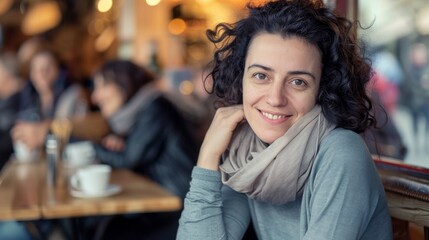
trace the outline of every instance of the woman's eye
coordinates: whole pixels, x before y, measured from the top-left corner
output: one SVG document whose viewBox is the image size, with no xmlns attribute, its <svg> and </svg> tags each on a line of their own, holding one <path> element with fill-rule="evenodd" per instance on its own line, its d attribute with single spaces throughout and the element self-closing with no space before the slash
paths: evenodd
<svg viewBox="0 0 429 240">
<path fill-rule="evenodd" d="M 305 84 L 306 83 L 302 80 L 298 79 L 294 79 L 293 81 L 292 79 L 292 83 L 297 86 L 304 86 Z"/>
<path fill-rule="evenodd" d="M 258 79 L 262 80 L 267 79 L 267 76 L 265 74 L 261 73 L 255 73 L 253 76 Z"/>
</svg>

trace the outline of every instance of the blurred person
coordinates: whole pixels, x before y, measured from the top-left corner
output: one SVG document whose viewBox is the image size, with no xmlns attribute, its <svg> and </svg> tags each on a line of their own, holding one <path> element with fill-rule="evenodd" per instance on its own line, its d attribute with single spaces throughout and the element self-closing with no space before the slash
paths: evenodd
<svg viewBox="0 0 429 240">
<path fill-rule="evenodd" d="M 23 82 L 19 75 L 19 66 L 17 58 L 13 53 L 4 53 L 0 55 L 0 170 L 8 160 L 13 152 L 13 142 L 10 133 L 18 114 L 20 101 L 20 91 L 23 85 Z M 28 224 L 15 221 L 0 221 L 0 239 L 19 240 L 33 239 L 34 234 L 30 233 L 28 226 L 35 226 L 28 222 Z"/>
<path fill-rule="evenodd" d="M 399 100 L 399 90 L 398 86 L 391 82 L 381 73 L 377 71 L 375 71 L 373 76 L 372 79 L 372 84 L 376 93 L 376 94 L 380 96 L 380 102 L 390 115 L 394 115 L 396 113 L 398 98 Z"/>
<path fill-rule="evenodd" d="M 23 82 L 19 75 L 19 72 L 17 58 L 14 53 L 2 53 L 0 56 L 0 171 L 13 152 L 13 144 L 10 132 L 17 117 L 19 106 L 19 92 L 23 86 Z"/>
<path fill-rule="evenodd" d="M 44 37 L 40 36 L 35 36 L 29 38 L 22 43 L 17 52 L 17 56 L 19 63 L 19 68 L 20 74 L 24 79 L 28 79 L 30 70 L 30 63 L 34 54 L 46 48 L 49 44 Z"/>
<path fill-rule="evenodd" d="M 17 58 L 14 53 L 4 53 L 0 55 L 0 170 L 9 159 L 13 151 L 13 142 L 10 133 L 18 114 L 20 101 L 20 92 L 23 85 L 23 81 L 19 74 L 19 66 Z M 32 239 L 40 236 L 36 229 L 43 229 L 50 226 L 43 226 L 38 222 L 0 221 L 0 239 L 17 240 L 21 240 Z"/>
<path fill-rule="evenodd" d="M 390 115 L 392 116 L 396 113 L 397 105 L 398 101 L 400 97 L 400 91 L 399 87 L 403 82 L 403 72 L 402 68 L 397 59 L 391 52 L 384 48 L 377 51 L 374 55 L 372 59 L 373 60 L 372 64 L 375 74 L 373 79 L 375 90 L 380 97 L 380 102 Z"/>
<path fill-rule="evenodd" d="M 423 73 L 422 76 L 420 83 L 420 86 L 422 90 L 420 98 L 421 96 L 423 103 L 420 109 L 422 116 L 424 120 L 425 127 L 424 132 L 424 136 L 423 149 L 427 152 L 425 153 L 429 153 L 429 67 L 427 67 Z"/>
<path fill-rule="evenodd" d="M 368 94 L 373 102 L 373 114 L 377 121 L 377 126 L 370 126 L 362 135 L 371 153 L 376 155 L 389 157 L 399 160 L 404 160 L 407 153 L 407 149 L 399 132 L 396 124 L 392 116 L 393 112 L 389 109 L 388 105 L 383 98 L 383 92 L 380 91 L 380 86 L 385 81 L 380 73 L 375 72 L 371 79 L 371 84 L 368 85 Z"/>
<path fill-rule="evenodd" d="M 56 118 L 69 118 L 77 115 L 81 115 L 85 114 L 89 100 L 85 98 L 84 89 L 77 84 L 73 84 L 72 80 L 68 76 L 67 70 L 62 66 L 60 60 L 53 51 L 43 49 L 35 53 L 32 58 L 30 64 L 30 76 L 28 81 L 21 93 L 20 104 L 20 109 L 17 122 L 12 130 L 12 136 L 15 141 L 21 141 L 30 149 L 42 148 L 45 142 L 45 139 L 50 128 L 52 120 Z"/>
<path fill-rule="evenodd" d="M 71 117 L 76 114 L 81 114 L 78 106 L 83 101 L 80 94 L 80 88 L 76 85 L 72 85 L 72 81 L 68 78 L 67 69 L 61 66 L 61 62 L 54 52 L 46 49 L 43 49 L 36 52 L 31 58 L 30 65 L 29 80 L 20 92 L 19 101 L 19 107 L 16 121 L 10 132 L 13 142 L 21 142 L 29 149 L 43 149 L 47 135 L 50 130 L 52 122 L 57 116 L 63 118 Z M 17 225 L 16 229 L 21 229 L 21 234 L 31 238 L 34 237 L 47 238 L 51 232 L 54 222 L 49 220 L 44 221 L 14 222 L 6 223 Z M 27 225 L 34 226 L 32 232 L 28 231 Z M 4 239 L 2 233 L 0 231 L 0 239 Z M 2 229 L 5 223 L 0 223 Z"/>
<path fill-rule="evenodd" d="M 392 227 L 383 186 L 372 158 L 365 143 L 359 134 L 377 122 L 371 112 L 372 104 L 365 87 L 370 80 L 371 68 L 362 53 L 354 32 L 354 24 L 345 18 L 337 15 L 320 1 L 306 0 L 277 0 L 256 6 L 248 5 L 249 15 L 233 24 L 221 23 L 207 33 L 208 38 L 217 47 L 214 54 L 213 91 L 224 105 L 218 108 L 201 147 L 196 166 L 193 170 L 190 190 L 186 197 L 177 239 L 241 239 L 251 222 L 259 239 L 383 239 L 392 240 Z"/>
<path fill-rule="evenodd" d="M 386 80 L 390 82 L 396 86 L 400 85 L 403 81 L 404 75 L 402 68 L 396 56 L 386 49 L 384 48 L 379 50 L 378 50 L 375 54 L 373 58 L 373 66 L 375 70 L 384 76 L 385 76 Z"/>
<path fill-rule="evenodd" d="M 420 118 L 426 119 L 425 118 L 424 114 L 427 103 L 426 98 L 427 92 L 422 81 L 425 70 L 429 68 L 428 47 L 425 43 L 419 41 L 411 44 L 409 51 L 409 63 L 406 81 L 403 81 L 401 88 L 401 101 L 408 111 L 412 119 L 413 139 L 415 144 L 410 145 L 410 149 L 412 147 L 417 151 L 426 151 L 427 146 L 419 146 L 418 136 L 420 131 Z"/>
<path fill-rule="evenodd" d="M 94 75 L 94 90 L 92 94 L 92 100 L 99 108 L 103 116 L 107 119 L 112 132 L 102 140 L 100 144 L 95 145 L 96 159 L 115 168 L 125 168 L 130 169 L 137 173 L 148 177 L 161 185 L 169 191 L 183 199 L 189 188 L 190 174 L 196 160 L 198 148 L 181 115 L 172 103 L 166 99 L 154 85 L 154 76 L 147 70 L 127 60 L 115 60 L 105 63 Z M 141 239 L 174 239 L 177 231 L 179 212 L 127 215 L 114 218 L 106 228 L 106 232 L 103 239 L 110 237 L 114 239 L 137 236 Z M 89 219 L 87 225 L 89 229 L 91 224 Z"/>
</svg>

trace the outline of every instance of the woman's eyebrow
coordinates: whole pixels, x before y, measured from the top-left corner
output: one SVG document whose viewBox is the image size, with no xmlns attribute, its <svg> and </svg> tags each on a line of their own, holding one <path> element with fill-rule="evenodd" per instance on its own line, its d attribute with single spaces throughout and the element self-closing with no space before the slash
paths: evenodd
<svg viewBox="0 0 429 240">
<path fill-rule="evenodd" d="M 300 70 L 297 70 L 293 71 L 289 71 L 288 74 L 293 75 L 306 75 L 310 76 L 313 80 L 316 80 L 316 78 L 312 73 L 305 71 Z"/>
<path fill-rule="evenodd" d="M 272 71 L 270 72 L 274 71 L 272 68 L 258 64 L 254 64 L 250 65 L 247 69 L 249 70 L 251 68 L 255 68 L 253 67 L 258 68 L 263 68 L 261 69 L 268 71 Z"/>
<path fill-rule="evenodd" d="M 316 77 L 311 73 L 307 71 L 303 70 L 295 70 L 293 71 L 289 71 L 288 74 L 291 75 L 307 75 L 313 79 L 314 80 L 316 80 Z M 247 68 L 248 70 L 252 68 L 262 68 L 263 70 L 272 72 L 275 71 L 271 68 L 260 64 L 252 64 Z"/>
</svg>

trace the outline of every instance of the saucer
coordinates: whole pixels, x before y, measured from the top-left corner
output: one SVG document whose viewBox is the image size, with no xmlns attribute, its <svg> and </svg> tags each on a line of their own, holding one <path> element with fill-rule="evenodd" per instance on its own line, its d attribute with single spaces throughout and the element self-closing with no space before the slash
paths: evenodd
<svg viewBox="0 0 429 240">
<path fill-rule="evenodd" d="M 73 197 L 82 198 L 98 198 L 111 196 L 117 194 L 121 191 L 121 187 L 118 185 L 114 185 L 112 184 L 108 186 L 104 192 L 94 194 L 90 194 L 82 191 L 82 190 L 74 188 L 71 189 L 71 194 Z"/>
</svg>

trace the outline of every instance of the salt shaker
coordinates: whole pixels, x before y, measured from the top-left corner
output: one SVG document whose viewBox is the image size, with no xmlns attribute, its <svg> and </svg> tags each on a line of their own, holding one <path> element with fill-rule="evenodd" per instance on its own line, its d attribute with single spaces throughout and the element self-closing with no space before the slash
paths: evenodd
<svg viewBox="0 0 429 240">
<path fill-rule="evenodd" d="M 55 186 L 57 175 L 58 152 L 58 141 L 54 135 L 50 134 L 49 134 L 47 138 L 46 144 L 47 164 L 47 182 L 48 186 Z"/>
</svg>

